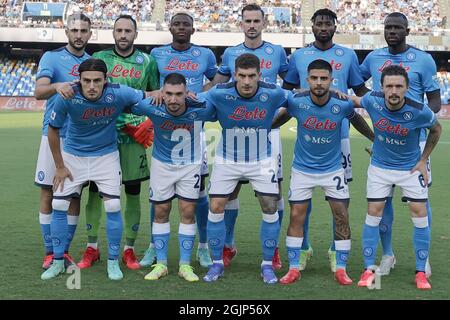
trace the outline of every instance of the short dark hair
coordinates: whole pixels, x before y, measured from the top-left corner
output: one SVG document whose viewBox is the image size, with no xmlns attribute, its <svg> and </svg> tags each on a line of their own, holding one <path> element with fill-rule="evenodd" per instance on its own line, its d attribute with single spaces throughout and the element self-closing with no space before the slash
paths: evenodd
<svg viewBox="0 0 450 320">
<path fill-rule="evenodd" d="M 308 73 L 312 70 L 314 69 L 317 70 L 326 70 L 332 73 L 332 67 L 330 63 L 326 61 L 321 59 L 318 59 L 313 61 L 308 65 L 307 69 Z"/>
<path fill-rule="evenodd" d="M 173 19 L 178 16 L 187 16 L 191 21 L 193 26 L 194 24 L 194 18 L 189 14 L 185 12 L 179 12 L 175 14 L 171 17 L 170 22 L 171 25 L 173 20 Z"/>
<path fill-rule="evenodd" d="M 87 71 L 99 71 L 103 73 L 104 73 L 106 79 L 107 69 L 107 67 L 105 62 L 104 61 L 100 59 L 91 58 L 84 61 L 79 65 L 78 69 L 80 77 L 81 77 L 82 72 Z"/>
<path fill-rule="evenodd" d="M 314 25 L 315 20 L 317 17 L 318 16 L 326 16 L 330 17 L 333 21 L 335 24 L 337 21 L 337 17 L 336 13 L 329 9 L 326 8 L 322 9 L 316 10 L 311 19 L 311 21 Z"/>
<path fill-rule="evenodd" d="M 245 6 L 244 6 L 241 11 L 242 18 L 245 11 L 260 11 L 262 15 L 263 19 L 265 14 L 264 12 L 260 6 L 256 4 L 249 4 Z"/>
<path fill-rule="evenodd" d="M 171 73 L 167 75 L 164 80 L 164 85 L 166 84 L 177 85 L 182 84 L 186 86 L 186 80 L 185 76 L 179 73 Z"/>
<path fill-rule="evenodd" d="M 118 20 L 122 19 L 126 19 L 131 21 L 133 24 L 135 28 L 135 31 L 137 31 L 137 23 L 135 19 L 130 15 L 126 14 L 122 14 L 115 20 L 114 25 L 113 29 L 114 27 L 115 29 L 115 26 Z"/>
<path fill-rule="evenodd" d="M 381 76 L 381 83 L 383 86 L 384 78 L 387 76 L 403 76 L 405 79 L 407 85 L 409 85 L 409 80 L 408 75 L 406 71 L 402 66 L 396 65 L 391 65 L 383 69 Z"/>
<path fill-rule="evenodd" d="M 91 22 L 90 18 L 86 15 L 82 13 L 75 13 L 71 15 L 67 18 L 67 25 L 68 25 L 70 21 L 75 21 L 79 20 L 84 21 L 88 23 L 89 27 L 91 27 Z"/>
<path fill-rule="evenodd" d="M 258 73 L 260 72 L 260 62 L 259 58 L 255 55 L 250 53 L 246 53 L 241 55 L 235 60 L 235 71 L 240 68 L 243 69 L 247 69 L 256 68 Z"/>
<path fill-rule="evenodd" d="M 394 12 L 389 14 L 388 14 L 385 19 L 384 21 L 385 21 L 389 18 L 401 18 L 405 23 L 407 28 L 408 26 L 408 20 L 407 18 L 403 13 L 399 12 Z"/>
</svg>

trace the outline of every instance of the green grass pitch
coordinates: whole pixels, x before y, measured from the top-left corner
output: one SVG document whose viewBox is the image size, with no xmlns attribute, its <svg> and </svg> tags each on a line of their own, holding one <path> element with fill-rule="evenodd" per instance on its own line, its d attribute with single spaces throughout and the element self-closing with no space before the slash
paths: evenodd
<svg viewBox="0 0 450 320">
<path fill-rule="evenodd" d="M 351 136 L 354 181 L 350 185 L 351 198 L 350 211 L 352 234 L 352 249 L 348 268 L 348 272 L 355 283 L 350 287 L 341 287 L 335 282 L 328 266 L 327 250 L 332 238 L 331 215 L 329 207 L 320 190 L 315 191 L 313 201 L 313 212 L 310 224 L 310 238 L 314 251 L 314 255 L 300 281 L 291 286 L 265 285 L 258 274 L 261 257 L 259 234 L 261 217 L 260 208 L 249 186 L 244 186 L 240 196 L 241 210 L 236 226 L 236 241 L 239 252 L 223 279 L 215 283 L 188 283 L 177 276 L 178 254 L 178 212 L 171 212 L 171 236 L 169 254 L 169 275 L 161 280 L 152 282 L 143 279 L 149 268 L 132 272 L 123 267 L 124 279 L 118 282 L 108 280 L 106 273 L 106 259 L 107 253 L 104 216 L 101 225 L 99 244 L 103 259 L 90 269 L 81 271 L 81 290 L 70 290 L 65 287 L 68 274 L 47 282 L 40 280 L 42 258 L 44 253 L 38 219 L 39 201 L 39 189 L 33 185 L 35 167 L 41 132 L 42 113 L 0 113 L 0 178 L 0 233 L 2 240 L 0 248 L 0 280 L 1 286 L 0 299 L 229 299 L 450 299 L 450 293 L 450 217 L 449 204 L 450 176 L 449 172 L 450 138 L 450 121 L 441 121 L 444 130 L 440 142 L 432 156 L 433 180 L 430 196 L 433 212 L 432 243 L 430 256 L 433 273 L 431 280 L 433 289 L 427 293 L 414 289 L 414 255 L 412 247 L 412 223 L 407 208 L 400 200 L 400 192 L 396 189 L 393 245 L 398 264 L 389 277 L 382 277 L 380 290 L 369 290 L 357 287 L 356 283 L 363 269 L 361 250 L 361 234 L 367 206 L 365 198 L 366 172 L 369 158 L 364 149 L 370 143 L 352 129 Z M 288 210 L 287 194 L 295 137 L 295 132 L 289 129 L 296 125 L 293 120 L 282 128 L 285 179 L 283 183 L 286 211 L 280 238 L 280 248 L 284 266 L 277 274 L 281 277 L 288 268 L 285 246 L 285 238 L 288 221 Z M 136 245 L 137 254 L 141 257 L 149 242 L 149 219 L 148 182 L 143 184 L 141 229 Z M 86 242 L 84 204 L 87 199 L 83 198 L 80 221 L 70 252 L 76 260 L 80 258 Z M 196 272 L 202 277 L 206 271 L 193 261 Z"/>
</svg>

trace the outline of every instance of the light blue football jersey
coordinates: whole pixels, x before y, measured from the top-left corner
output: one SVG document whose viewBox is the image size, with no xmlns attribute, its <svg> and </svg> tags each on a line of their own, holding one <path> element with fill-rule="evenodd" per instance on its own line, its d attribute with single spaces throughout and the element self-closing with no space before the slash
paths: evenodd
<svg viewBox="0 0 450 320">
<path fill-rule="evenodd" d="M 84 61 L 90 58 L 90 55 L 86 53 L 79 57 L 74 55 L 67 50 L 65 46 L 52 51 L 47 51 L 42 57 L 39 63 L 36 80 L 45 77 L 50 79 L 50 83 L 71 82 L 79 79 L 78 66 Z M 59 94 L 55 94 L 47 100 L 46 109 L 44 113 L 42 135 L 46 136 L 48 132 L 48 125 L 50 120 L 50 116 L 53 110 L 53 104 L 51 103 Z M 67 127 L 67 123 L 60 129 L 60 136 L 65 138 Z"/>
<path fill-rule="evenodd" d="M 388 109 L 385 103 L 385 98 L 382 92 L 373 91 L 366 94 L 363 98 L 361 103 L 363 108 L 368 112 L 372 122 L 375 135 L 371 160 L 371 164 L 377 167 L 392 170 L 400 170 L 404 171 L 411 170 L 417 163 L 421 156 L 421 151 L 419 145 L 420 130 L 430 128 L 436 123 L 436 116 L 428 106 L 419 102 L 406 97 L 404 106 L 400 109 L 395 111 Z"/>
</svg>

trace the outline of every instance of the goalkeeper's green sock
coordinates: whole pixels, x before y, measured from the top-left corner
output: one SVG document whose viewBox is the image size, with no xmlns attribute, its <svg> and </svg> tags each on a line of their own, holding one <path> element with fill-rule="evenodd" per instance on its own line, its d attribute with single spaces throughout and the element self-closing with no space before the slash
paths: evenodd
<svg viewBox="0 0 450 320">
<path fill-rule="evenodd" d="M 88 243 L 97 243 L 98 235 L 98 231 L 103 210 L 102 200 L 97 192 L 89 191 L 88 201 L 85 208 L 86 214 L 86 225 L 88 237 Z"/>
<path fill-rule="evenodd" d="M 126 205 L 124 214 L 125 218 L 125 227 L 126 245 L 133 247 L 137 236 L 140 224 L 141 212 L 140 199 L 140 195 L 136 195 L 126 194 Z"/>
</svg>

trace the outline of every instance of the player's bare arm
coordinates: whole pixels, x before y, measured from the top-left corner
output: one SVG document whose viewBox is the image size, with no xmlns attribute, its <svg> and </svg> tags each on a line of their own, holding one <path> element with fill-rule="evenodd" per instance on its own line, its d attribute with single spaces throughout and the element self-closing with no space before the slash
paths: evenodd
<svg viewBox="0 0 450 320">
<path fill-rule="evenodd" d="M 434 113 L 438 113 L 441 109 L 441 99 L 440 90 L 436 90 L 431 92 L 426 92 L 426 94 L 428 102 L 427 104 Z"/>
<path fill-rule="evenodd" d="M 224 74 L 217 73 L 214 77 L 213 79 L 203 86 L 203 92 L 207 91 L 219 83 L 225 83 L 229 81 L 230 80 L 230 76 L 222 75 Z"/>
<path fill-rule="evenodd" d="M 278 128 L 287 122 L 292 118 L 288 113 L 286 108 L 280 108 L 280 111 L 273 120 L 272 125 L 272 129 Z"/>
<path fill-rule="evenodd" d="M 351 124 L 355 127 L 356 130 L 362 134 L 371 141 L 373 142 L 374 140 L 374 133 L 370 126 L 367 123 L 363 117 L 357 113 L 355 113 L 355 115 L 350 120 Z"/>
<path fill-rule="evenodd" d="M 68 178 L 73 181 L 72 175 L 69 169 L 65 167 L 61 152 L 59 132 L 59 129 L 49 126 L 48 131 L 48 138 L 49 144 L 55 164 L 56 170 L 54 179 L 53 184 L 53 191 L 56 191 L 60 185 L 60 190 L 62 193 L 64 186 L 64 179 Z"/>
<path fill-rule="evenodd" d="M 428 136 L 426 142 L 422 155 L 420 159 L 411 172 L 419 171 L 423 175 L 424 179 L 425 185 L 429 185 L 428 184 L 427 161 L 437 143 L 438 143 L 442 130 L 440 123 L 436 121 L 435 125 L 431 128 Z"/>
<path fill-rule="evenodd" d="M 50 79 L 45 77 L 36 80 L 35 97 L 38 100 L 42 100 L 47 99 L 53 95 L 57 93 L 61 95 L 64 99 L 68 99 L 72 98 L 75 94 L 72 87 L 71 82 L 50 83 Z"/>
</svg>

